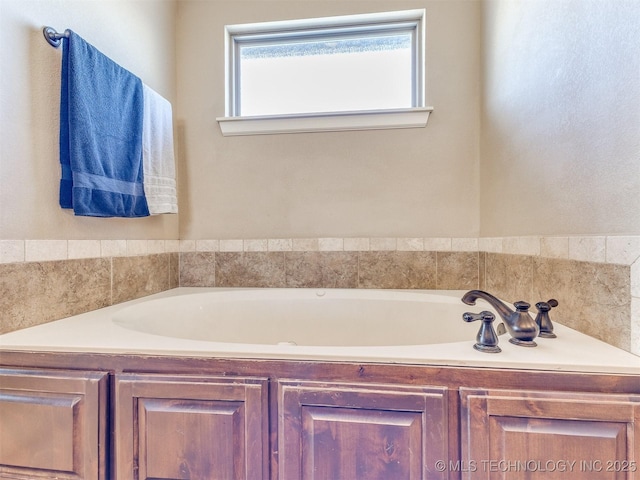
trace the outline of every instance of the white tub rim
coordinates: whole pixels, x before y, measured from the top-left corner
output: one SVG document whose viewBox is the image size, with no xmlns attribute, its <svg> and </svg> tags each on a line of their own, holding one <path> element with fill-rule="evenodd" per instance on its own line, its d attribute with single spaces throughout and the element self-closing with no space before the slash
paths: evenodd
<svg viewBox="0 0 640 480">
<path fill-rule="evenodd" d="M 393 347 L 350 347 L 342 348 L 271 346 L 255 349 L 255 345 L 227 344 L 189 340 L 175 340 L 128 330 L 118 326 L 109 320 L 115 312 L 130 305 L 168 296 L 183 295 L 206 291 L 240 290 L 236 288 L 181 287 L 37 326 L 0 335 L 0 356 L 3 351 L 103 353 L 183 357 L 287 360 L 401 364 L 414 365 L 453 366 L 550 371 L 629 374 L 640 375 L 640 357 L 588 336 L 555 322 L 556 339 L 537 339 L 538 348 L 517 347 L 504 340 L 499 343 L 503 351 L 498 354 L 481 353 L 473 349 L 474 339 L 464 342 L 423 346 Z M 411 290 L 411 292 L 434 292 L 427 290 Z"/>
</svg>

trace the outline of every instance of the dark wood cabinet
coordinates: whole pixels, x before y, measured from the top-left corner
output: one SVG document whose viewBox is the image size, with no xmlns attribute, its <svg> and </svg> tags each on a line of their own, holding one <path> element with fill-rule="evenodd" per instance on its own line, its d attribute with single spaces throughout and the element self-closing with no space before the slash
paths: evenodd
<svg viewBox="0 0 640 480">
<path fill-rule="evenodd" d="M 107 375 L 99 372 L 85 372 L 18 369 L 0 369 L 0 478 L 11 479 L 107 480 Z"/>
<path fill-rule="evenodd" d="M 467 389 L 461 390 L 461 435 L 462 459 L 461 466 L 465 466 L 464 479 L 486 479 L 603 480 L 629 480 L 638 477 L 640 457 L 640 395 L 558 392 Z"/>
<path fill-rule="evenodd" d="M 445 472 L 435 470 L 437 461 L 448 461 L 448 435 L 447 388 L 416 387 L 397 385 L 336 384 L 290 381 L 281 381 L 278 386 L 279 425 L 278 430 L 279 480 L 335 480 L 342 479 L 375 480 L 410 480 L 447 478 Z"/>
<path fill-rule="evenodd" d="M 267 381 L 263 379 L 131 374 L 118 374 L 115 378 L 115 471 L 118 479 L 129 480 L 164 479 L 215 480 L 268 479 L 268 446 Z"/>
<path fill-rule="evenodd" d="M 104 354 L 3 352 L 0 373 L 0 479 L 39 480 L 428 480 L 640 480 L 640 375 L 612 374 L 340 362 L 261 360 Z"/>
</svg>

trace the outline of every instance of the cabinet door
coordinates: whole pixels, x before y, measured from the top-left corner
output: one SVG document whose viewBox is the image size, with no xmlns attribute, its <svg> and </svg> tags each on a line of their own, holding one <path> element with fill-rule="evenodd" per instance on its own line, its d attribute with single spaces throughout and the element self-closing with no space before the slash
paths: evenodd
<svg viewBox="0 0 640 480">
<path fill-rule="evenodd" d="M 640 460 L 640 396 L 612 394 L 461 389 L 462 464 L 465 468 L 464 479 L 591 480 L 630 480 L 639 478 Z"/>
<path fill-rule="evenodd" d="M 279 420 L 278 433 L 278 460 L 280 480 L 335 480 L 339 479 L 376 480 L 448 479 L 447 473 L 438 468 L 440 462 L 448 460 L 447 392 L 445 388 L 406 387 L 390 385 L 364 385 L 288 382 L 279 382 L 278 395 Z"/>
<path fill-rule="evenodd" d="M 89 372 L 30 370 L 24 369 L 0 369 L 0 479 L 106 479 L 106 423 L 107 375 L 103 373 Z"/>
<path fill-rule="evenodd" d="M 231 480 L 268 478 L 268 428 L 266 380 L 237 378 L 233 379 L 183 375 L 179 376 L 128 374 L 116 375 L 115 440 L 117 478 L 121 480 L 172 479 L 207 480 Z"/>
</svg>

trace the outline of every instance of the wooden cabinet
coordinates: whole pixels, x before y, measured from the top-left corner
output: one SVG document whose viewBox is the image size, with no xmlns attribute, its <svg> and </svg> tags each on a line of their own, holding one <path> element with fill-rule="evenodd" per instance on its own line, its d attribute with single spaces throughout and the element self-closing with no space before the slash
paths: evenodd
<svg viewBox="0 0 640 480">
<path fill-rule="evenodd" d="M 118 374 L 115 380 L 115 437 L 116 447 L 115 458 L 117 479 L 126 480 L 169 479 L 212 480 L 268 479 L 268 448 L 267 381 L 262 379 L 130 374 Z"/>
<path fill-rule="evenodd" d="M 278 428 L 279 480 L 328 480 L 347 479 L 370 480 L 410 480 L 447 478 L 446 473 L 435 471 L 437 461 L 448 460 L 447 388 L 430 388 L 393 385 L 339 384 L 281 381 L 278 390 L 279 423 Z"/>
<path fill-rule="evenodd" d="M 462 460 L 460 466 L 465 468 L 463 479 L 530 479 L 629 480 L 639 478 L 640 460 L 640 395 L 469 389 L 461 388 L 461 438 Z"/>
<path fill-rule="evenodd" d="M 621 480 L 640 480 L 640 375 L 591 374 L 341 362 L 257 360 L 93 354 L 41 354 L 16 352 L 2 355 L 3 366 L 0 370 L 0 479 L 121 480 Z M 79 364 L 92 371 L 74 371 Z"/>
<path fill-rule="evenodd" d="M 18 369 L 0 369 L 0 479 L 66 479 L 107 480 L 107 429 L 106 425 L 107 385 L 107 374 L 97 372 L 53 371 Z"/>
</svg>

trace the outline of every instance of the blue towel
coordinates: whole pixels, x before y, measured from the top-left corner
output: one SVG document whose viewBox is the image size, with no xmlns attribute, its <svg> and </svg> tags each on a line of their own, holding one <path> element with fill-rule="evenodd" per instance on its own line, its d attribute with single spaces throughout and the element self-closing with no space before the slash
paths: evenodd
<svg viewBox="0 0 640 480">
<path fill-rule="evenodd" d="M 60 205 L 64 208 L 73 208 L 76 215 L 107 217 L 140 217 L 149 215 L 143 184 L 142 143 L 143 109 L 143 86 L 140 79 L 108 58 L 73 32 L 69 31 L 69 36 L 64 42 L 62 64 L 60 126 L 60 158 L 62 169 L 60 188 Z"/>
</svg>

